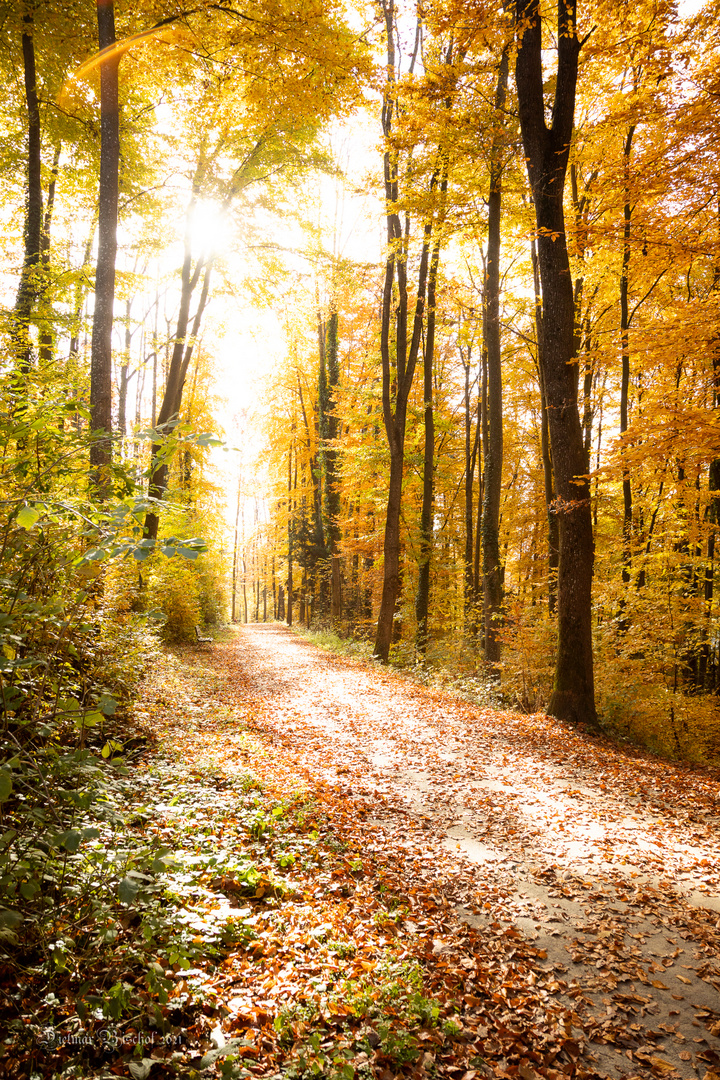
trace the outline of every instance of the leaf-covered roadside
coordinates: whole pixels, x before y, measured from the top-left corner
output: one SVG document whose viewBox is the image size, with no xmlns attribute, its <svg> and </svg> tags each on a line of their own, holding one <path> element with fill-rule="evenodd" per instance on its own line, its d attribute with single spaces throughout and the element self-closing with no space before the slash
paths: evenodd
<svg viewBox="0 0 720 1080">
<path fill-rule="evenodd" d="M 588 1075 L 578 1062 L 581 1047 L 573 1031 L 572 1010 L 554 1004 L 547 978 L 536 970 L 538 954 L 510 930 L 487 937 L 458 921 L 450 906 L 463 874 L 449 856 L 429 846 L 419 861 L 414 848 L 374 851 L 366 802 L 310 786 L 262 736 L 249 708 L 242 723 L 233 709 L 208 711 L 191 703 L 205 691 L 208 673 L 167 656 L 146 707 L 148 727 L 158 731 L 164 717 L 174 726 L 175 752 L 150 746 L 141 759 L 105 778 L 103 813 L 83 815 L 66 855 L 72 885 L 63 892 L 42 938 L 17 925 L 2 946 L 3 1070 L 10 1077 L 253 1075 L 338 1076 L 448 1075 L 467 1079 L 502 1068 L 521 1075 Z M 225 729 L 232 751 L 226 761 L 195 761 L 176 736 L 184 727 L 191 747 L 195 728 Z"/>
<path fill-rule="evenodd" d="M 588 1077 L 608 1075 L 593 1056 L 600 1045 L 621 1053 L 621 1076 L 672 1075 L 653 1045 L 652 992 L 638 966 L 638 989 L 627 983 L 621 931 L 593 881 L 562 873 L 547 880 L 551 895 L 580 899 L 597 924 L 586 950 L 595 979 L 584 982 L 549 958 L 542 942 L 516 928 L 520 910 L 539 924 L 550 916 L 521 902 L 501 873 L 488 871 L 484 878 L 446 847 L 429 819 L 401 811 L 389 793 L 367 790 L 375 781 L 335 759 L 336 777 L 324 782 L 312 767 L 313 744 L 289 715 L 280 738 L 277 722 L 282 696 L 269 686 L 260 693 L 236 643 L 164 655 L 146 686 L 135 717 L 149 738 L 121 768 L 106 761 L 104 811 L 83 817 L 82 827 L 96 829 L 67 854 L 74 891 L 55 908 L 51 934 L 44 943 L 27 931 L 22 948 L 5 941 L 2 974 L 3 1069 L 8 1077 L 278 1077 L 484 1077 Z M 700 1077 L 716 1075 L 708 1038 L 720 1017 L 707 1009 L 698 1015 L 698 1044 L 693 1050 Z M 670 906 L 661 914 L 672 931 L 709 944 L 713 928 L 681 924 Z M 591 996 L 595 983 L 610 987 L 614 980 L 626 983 L 599 1017 Z M 652 888 L 628 887 L 627 897 L 657 916 L 662 901 Z"/>
</svg>

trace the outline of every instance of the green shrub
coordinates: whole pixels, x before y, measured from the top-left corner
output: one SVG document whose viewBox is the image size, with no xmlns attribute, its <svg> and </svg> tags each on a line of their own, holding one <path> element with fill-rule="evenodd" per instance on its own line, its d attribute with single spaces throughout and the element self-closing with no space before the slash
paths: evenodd
<svg viewBox="0 0 720 1080">
<path fill-rule="evenodd" d="M 148 604 L 151 609 L 161 611 L 165 617 L 160 633 L 163 640 L 169 644 L 189 643 L 195 640 L 194 629 L 201 621 L 200 580 L 194 566 L 176 556 L 172 558 L 154 561 L 151 571 L 148 586 Z"/>
</svg>

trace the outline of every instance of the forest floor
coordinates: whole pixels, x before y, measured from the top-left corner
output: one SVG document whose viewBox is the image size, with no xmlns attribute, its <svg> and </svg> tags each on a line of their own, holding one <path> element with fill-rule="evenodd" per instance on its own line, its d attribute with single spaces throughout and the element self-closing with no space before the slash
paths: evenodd
<svg viewBox="0 0 720 1080">
<path fill-rule="evenodd" d="M 215 867 L 178 885 L 197 947 L 190 961 L 178 952 L 157 959 L 171 993 L 162 998 L 176 1044 L 140 1049 L 99 1075 L 311 1077 L 449 1077 L 456 1080 L 490 1077 L 680 1077 L 720 1080 L 720 784 L 717 775 L 659 760 L 573 730 L 543 715 L 526 716 L 480 708 L 383 667 L 326 653 L 275 623 L 239 627 L 230 642 L 167 652 L 143 687 L 136 715 L 165 745 L 145 785 L 156 792 L 150 828 L 176 848 L 222 851 Z M 203 955 L 203 930 L 222 905 L 227 925 L 237 929 L 211 957 Z"/>
<path fill-rule="evenodd" d="M 282 1043 L 265 1047 L 277 1068 L 300 1056 L 317 1014 L 329 1062 L 340 1044 L 350 1065 L 409 1075 L 417 1067 L 468 1080 L 472 1070 L 529 1077 L 538 1070 L 618 1076 L 677 1073 L 685 1077 L 720 1074 L 720 785 L 716 777 L 627 751 L 543 717 L 479 709 L 451 696 L 430 691 L 387 669 L 326 654 L 279 625 L 240 627 L 233 642 L 190 654 L 147 685 L 145 707 L 159 719 L 163 699 L 173 707 L 164 734 L 197 764 L 204 760 L 222 773 L 251 769 L 281 797 L 300 790 L 314 799 L 314 815 L 325 820 L 324 839 L 334 838 L 339 867 L 320 859 L 307 887 L 271 910 L 263 965 L 226 959 L 224 1037 L 262 1038 L 262 1018 L 284 1008 L 289 1028 Z M 331 998 L 343 979 L 365 979 L 370 996 L 392 978 L 393 964 L 415 960 L 426 999 L 442 1001 L 442 1014 L 414 1034 L 406 1016 L 407 1047 L 394 1047 L 386 1032 L 365 1028 L 364 1049 L 356 1052 L 344 1029 L 333 1039 L 333 1017 L 346 1018 L 353 1004 Z M 368 892 L 373 895 L 371 926 L 363 906 Z M 308 935 L 319 955 L 307 954 Z"/>
</svg>

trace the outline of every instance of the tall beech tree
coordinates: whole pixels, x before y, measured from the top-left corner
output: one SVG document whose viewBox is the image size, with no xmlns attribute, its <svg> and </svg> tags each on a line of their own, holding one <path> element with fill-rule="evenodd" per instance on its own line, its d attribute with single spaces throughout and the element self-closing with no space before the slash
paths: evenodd
<svg viewBox="0 0 720 1080">
<path fill-rule="evenodd" d="M 500 628 L 503 588 L 499 535 L 500 504 L 503 456 L 502 382 L 500 316 L 500 258 L 504 127 L 501 120 L 506 100 L 509 69 L 509 50 L 506 46 L 500 61 L 495 98 L 495 127 L 490 154 L 490 188 L 488 198 L 488 234 L 485 270 L 483 331 L 487 368 L 487 445 L 484 463 L 484 495 L 482 521 L 482 537 L 484 593 L 485 660 L 495 666 L 500 659 Z"/>
<path fill-rule="evenodd" d="M 557 72 L 550 127 L 546 124 L 542 61 L 543 45 L 539 0 L 516 0 L 515 13 L 517 41 L 516 80 L 522 140 L 535 209 L 538 259 L 542 294 L 542 347 L 539 355 L 546 398 L 551 454 L 556 487 L 555 512 L 558 518 L 559 561 L 557 603 L 558 628 L 556 664 L 553 689 L 548 711 L 557 718 L 596 725 L 591 622 L 591 594 L 594 554 L 589 481 L 577 397 L 577 368 L 574 299 L 564 221 L 564 188 L 573 128 L 580 42 L 577 33 L 575 0 L 557 0 Z"/>
<path fill-rule="evenodd" d="M 34 13 L 30 8 L 23 13 L 21 38 L 25 95 L 27 114 L 27 184 L 24 232 L 24 256 L 11 323 L 11 333 L 15 352 L 14 361 L 19 373 L 28 371 L 31 363 L 30 322 L 33 307 L 39 291 L 42 239 L 43 213 L 40 110 L 38 98 L 34 36 Z"/>
<path fill-rule="evenodd" d="M 420 522 L 420 548 L 418 572 L 418 582 L 415 605 L 417 630 L 416 642 L 419 653 L 424 654 L 427 648 L 430 595 L 430 576 L 432 552 L 435 457 L 435 434 L 433 392 L 437 281 L 440 252 L 440 241 L 435 240 L 430 261 L 427 290 L 427 325 L 423 361 L 423 404 L 424 436 L 423 459 L 422 498 Z M 447 186 L 447 179 L 443 178 L 442 185 Z"/>
<path fill-rule="evenodd" d="M 340 501 L 338 479 L 338 451 L 336 443 L 339 433 L 339 425 L 335 410 L 339 375 L 338 346 L 338 313 L 334 298 L 331 302 L 327 322 L 319 318 L 320 362 L 318 385 L 318 420 L 320 440 L 321 476 L 323 484 L 323 507 L 325 546 L 330 563 L 331 615 L 335 620 L 341 616 L 341 582 L 339 549 L 340 533 L 339 521 Z"/>
<path fill-rule="evenodd" d="M 98 43 L 101 53 L 106 52 L 100 64 L 101 136 L 99 193 L 98 240 L 91 353 L 90 394 L 91 427 L 94 431 L 105 436 L 92 444 L 90 451 L 90 462 L 95 471 L 95 479 L 101 489 L 106 487 L 108 478 L 102 475 L 112 461 L 112 339 L 115 292 L 119 187 L 120 141 L 118 73 L 121 53 L 112 50 L 116 43 L 114 1 L 110 0 L 97 0 Z"/>
<path fill-rule="evenodd" d="M 383 173 L 386 209 L 387 251 L 383 286 L 380 328 L 380 345 L 382 376 L 382 412 L 390 456 L 390 464 L 383 547 L 383 584 L 373 654 L 384 663 L 388 662 L 398 599 L 401 593 L 401 531 L 400 527 L 405 450 L 407 408 L 422 340 L 434 219 L 432 206 L 424 215 L 413 307 L 410 312 L 408 274 L 410 238 L 410 213 L 402 208 L 401 196 L 400 153 L 394 141 L 394 128 L 399 108 L 399 75 L 396 45 L 396 12 L 394 0 L 383 0 L 382 9 L 384 18 L 387 55 L 386 79 L 382 104 L 382 128 L 384 140 Z M 418 22 L 410 68 L 411 76 L 420 41 L 420 26 Z M 438 188 L 438 172 L 436 168 L 430 181 L 431 196 Z"/>
</svg>

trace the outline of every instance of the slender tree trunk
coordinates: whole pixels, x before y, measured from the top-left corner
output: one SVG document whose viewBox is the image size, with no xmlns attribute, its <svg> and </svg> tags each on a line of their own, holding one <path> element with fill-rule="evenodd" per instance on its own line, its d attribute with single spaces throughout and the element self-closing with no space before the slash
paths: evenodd
<svg viewBox="0 0 720 1080">
<path fill-rule="evenodd" d="M 485 352 L 482 348 L 478 376 L 479 385 L 477 419 L 477 444 L 481 459 L 478 463 L 478 496 L 476 508 L 474 566 L 474 577 L 473 632 L 477 640 L 478 633 L 480 609 L 483 596 L 481 565 L 482 516 L 484 501 L 484 462 L 487 451 L 487 360 Z"/>
<path fill-rule="evenodd" d="M 332 301 L 327 322 L 324 326 L 324 340 L 321 347 L 320 398 L 320 429 L 324 478 L 324 500 L 325 546 L 330 559 L 331 619 L 336 620 L 340 619 L 342 606 L 339 546 L 340 532 L 338 521 L 340 509 L 340 497 L 337 473 L 337 448 L 334 441 L 338 438 L 338 420 L 335 414 L 337 388 L 339 383 L 338 340 L 338 313 Z"/>
<path fill-rule="evenodd" d="M 541 361 L 543 368 L 559 524 L 558 631 L 556 668 L 549 713 L 568 722 L 596 725 L 591 624 L 591 593 L 594 557 L 590 496 L 577 398 L 574 300 L 565 232 L 563 195 L 573 124 L 580 43 L 577 36 L 575 0 L 557 0 L 558 22 L 558 64 L 551 127 L 546 126 L 542 62 L 542 35 L 538 0 L 516 0 L 517 53 L 516 78 L 523 145 L 536 212 L 538 255 L 543 304 Z"/>
<path fill-rule="evenodd" d="M 549 432 L 547 400 L 544 379 L 544 366 L 541 360 L 543 344 L 542 321 L 542 304 L 538 262 L 534 238 L 531 243 L 531 254 L 533 267 L 538 376 L 541 402 L 541 452 L 547 520 L 548 554 L 548 610 L 551 615 L 555 613 L 557 598 L 557 573 L 559 557 L 558 520 L 555 510 L 555 495 Z"/>
<path fill-rule="evenodd" d="M 254 552 L 255 588 L 255 616 L 254 620 L 257 624 L 259 621 L 260 593 L 260 573 L 257 549 L 257 543 L 255 543 Z"/>
<path fill-rule="evenodd" d="M 118 83 L 119 56 L 110 53 L 100 66 L 101 116 L 101 139 L 99 201 L 99 231 L 91 353 L 90 409 L 92 430 L 103 437 L 93 443 L 90 450 L 90 461 L 98 488 L 107 492 L 112 454 L 112 342 L 117 242 L 120 149 Z M 100 50 L 109 49 L 115 44 L 114 0 L 97 0 L 98 37 Z"/>
<path fill-rule="evenodd" d="M 435 331 L 436 287 L 440 250 L 437 240 L 433 247 L 428 277 L 427 294 L 427 326 L 423 365 L 424 435 L 423 476 L 423 491 L 420 524 L 420 549 L 418 583 L 416 599 L 416 645 L 419 652 L 425 656 L 428 642 L 428 623 L 433 535 L 435 430 L 434 423 L 433 388 Z"/>
<path fill-rule="evenodd" d="M 288 546 L 287 602 L 287 625 L 292 627 L 293 619 L 293 534 L 294 530 L 293 511 L 292 467 L 293 457 L 293 444 L 291 442 L 288 459 L 288 524 L 287 528 Z"/>
<path fill-rule="evenodd" d="M 61 150 L 61 146 L 59 142 L 55 148 L 48 189 L 46 205 L 43 220 L 41 239 L 41 262 L 43 273 L 43 278 L 40 288 L 40 296 L 44 299 L 43 309 L 40 320 L 39 341 L 39 364 L 47 370 L 53 362 L 53 324 L 51 307 L 47 300 L 47 294 L 49 283 L 48 273 L 50 261 L 51 230 Z"/>
<path fill-rule="evenodd" d="M 386 201 L 387 251 L 380 333 L 383 417 L 390 454 L 390 472 L 383 549 L 383 586 L 373 654 L 384 663 L 388 662 L 401 588 L 400 557 L 400 524 L 407 404 L 413 380 L 421 341 L 430 250 L 431 223 L 425 224 L 418 277 L 412 333 L 408 341 L 407 239 L 404 235 L 399 210 L 399 189 L 396 150 L 390 146 L 396 97 L 395 11 L 394 0 L 385 0 L 383 7 L 385 18 L 388 75 L 383 98 L 382 123 L 385 146 L 383 166 Z M 397 308 L 393 313 L 394 283 L 397 274 Z M 391 358 L 391 332 L 394 324 L 395 333 L 394 358 Z"/>
<path fill-rule="evenodd" d="M 11 322 L 11 337 L 16 371 L 20 377 L 30 370 L 32 362 L 32 349 L 29 330 L 33 307 L 39 292 L 42 243 L 43 209 L 41 172 L 41 135 L 39 106 L 37 92 L 34 40 L 34 24 L 32 12 L 28 10 L 23 17 L 22 46 L 25 95 L 28 122 L 27 133 L 27 185 L 24 230 L 24 257 Z M 21 395 L 24 387 L 19 380 L 18 391 Z"/>
<path fill-rule="evenodd" d="M 235 521 L 234 526 L 234 537 L 233 556 L 232 579 L 231 610 L 231 620 L 234 624 L 237 614 L 237 579 L 239 530 L 241 503 L 242 478 L 238 478 Z"/>
<path fill-rule="evenodd" d="M 94 236 L 97 225 L 97 208 L 96 206 L 91 227 L 88 234 L 83 255 L 83 260 L 74 291 L 74 301 L 69 348 L 69 359 L 71 363 L 78 357 L 80 349 L 80 340 L 83 318 L 83 307 L 85 303 L 88 289 L 85 283 L 85 271 L 90 264 L 92 253 Z"/>
<path fill-rule="evenodd" d="M 590 330 L 590 318 L 588 313 L 584 321 L 583 350 L 585 357 L 583 380 L 583 416 L 582 420 L 583 434 L 583 442 L 586 458 L 588 473 L 590 470 L 590 461 L 592 437 L 593 410 L 592 405 L 592 391 L 595 372 L 593 359 L 591 355 L 592 341 Z"/>
<path fill-rule="evenodd" d="M 125 349 L 122 364 L 120 370 L 120 377 L 118 401 L 118 429 L 122 446 L 125 440 L 127 423 L 126 416 L 126 411 L 128 380 L 128 374 L 132 334 L 131 336 L 130 324 L 132 301 L 128 298 L 125 309 Z"/>
<path fill-rule="evenodd" d="M 620 432 L 621 436 L 628 430 L 630 372 L 629 329 L 630 322 L 628 301 L 631 227 L 632 209 L 629 190 L 630 157 L 635 129 L 634 124 L 629 127 L 623 148 L 623 164 L 625 188 L 625 201 L 623 211 L 623 253 L 620 284 L 621 373 L 620 422 Z M 623 462 L 623 529 L 622 580 L 627 584 L 631 581 L 633 501 L 630 475 L 627 467 Z"/>
<path fill-rule="evenodd" d="M 487 409 L 487 448 L 484 465 L 484 498 L 482 532 L 484 591 L 485 660 L 498 676 L 501 650 L 499 635 L 502 613 L 503 587 L 499 545 L 499 528 L 503 451 L 503 424 L 500 313 L 500 259 L 503 152 L 504 129 L 501 120 L 506 98 L 509 66 L 508 48 L 501 56 L 495 100 L 495 119 L 496 127 L 490 154 L 490 188 L 488 202 L 488 239 L 484 295 L 484 342 L 487 359 L 488 386 Z"/>
<path fill-rule="evenodd" d="M 299 605 L 298 617 L 300 625 L 305 624 L 306 620 L 307 583 L 307 563 L 303 561 Z"/>
<path fill-rule="evenodd" d="M 475 636 L 475 618 L 474 614 L 475 594 L 473 557 L 474 543 L 474 521 L 473 516 L 474 500 L 473 496 L 475 468 L 477 457 L 479 433 L 479 426 L 476 426 L 474 439 L 472 435 L 471 390 L 470 375 L 472 348 L 468 346 L 467 363 L 461 352 L 465 378 L 464 397 L 465 457 L 465 471 L 464 475 L 465 497 L 464 596 L 465 636 Z"/>
<path fill-rule="evenodd" d="M 708 480 L 710 495 L 710 502 L 708 508 L 708 529 L 704 586 L 704 624 L 702 651 L 702 668 L 704 688 L 708 690 L 717 689 L 717 668 L 718 664 L 717 645 L 710 646 L 713 611 L 714 585 L 714 566 L 716 547 L 716 535 L 720 519 L 720 458 L 714 458 L 710 465 Z"/>
</svg>

